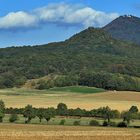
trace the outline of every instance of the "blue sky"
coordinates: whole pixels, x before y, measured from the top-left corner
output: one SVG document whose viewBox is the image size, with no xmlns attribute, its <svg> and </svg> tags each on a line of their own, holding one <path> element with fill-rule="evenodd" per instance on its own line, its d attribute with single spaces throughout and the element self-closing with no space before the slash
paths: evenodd
<svg viewBox="0 0 140 140">
<path fill-rule="evenodd" d="M 140 0 L 94 0 L 44 0 L 1 0 L 0 5 L 0 47 L 19 46 L 24 45 L 45 44 L 49 42 L 59 41 L 64 40 L 68 38 L 72 35 L 90 26 L 101 27 L 105 25 L 120 15 L 131 14 L 140 17 Z"/>
</svg>

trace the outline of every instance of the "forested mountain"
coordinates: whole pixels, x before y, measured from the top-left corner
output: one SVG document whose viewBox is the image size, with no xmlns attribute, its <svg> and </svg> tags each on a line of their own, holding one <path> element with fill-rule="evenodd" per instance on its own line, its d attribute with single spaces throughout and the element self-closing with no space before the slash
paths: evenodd
<svg viewBox="0 0 140 140">
<path fill-rule="evenodd" d="M 140 44 L 140 18 L 134 16 L 128 15 L 123 15 L 125 16 L 121 16 L 110 23 L 103 28 L 106 31 L 111 34 L 114 38 L 119 39 L 120 39 L 133 42 L 139 44 Z"/>
<path fill-rule="evenodd" d="M 62 75 L 66 76 L 56 82 L 62 82 L 59 86 L 63 86 L 63 82 L 61 81 L 66 81 L 71 80 L 70 83 L 64 85 L 68 85 L 77 84 L 83 85 L 100 87 L 108 89 L 129 90 L 140 90 L 140 83 L 139 79 L 140 75 L 140 47 L 134 44 L 121 41 L 114 39 L 107 33 L 101 29 L 96 29 L 91 27 L 73 36 L 69 39 L 64 42 L 52 43 L 46 45 L 34 46 L 15 47 L 7 48 L 0 49 L 0 88 L 18 86 L 24 84 L 27 79 L 32 79 L 42 77 L 51 74 Z M 76 77 L 78 78 L 71 78 Z"/>
</svg>

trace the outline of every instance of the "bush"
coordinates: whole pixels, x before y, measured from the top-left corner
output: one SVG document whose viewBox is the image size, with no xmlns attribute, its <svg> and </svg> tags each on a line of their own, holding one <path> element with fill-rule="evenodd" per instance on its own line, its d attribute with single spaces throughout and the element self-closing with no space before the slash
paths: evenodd
<svg viewBox="0 0 140 140">
<path fill-rule="evenodd" d="M 4 122 L 3 121 L 3 117 L 0 117 L 0 123 Z"/>
<path fill-rule="evenodd" d="M 77 126 L 80 125 L 80 121 L 74 121 L 73 125 Z"/>
<path fill-rule="evenodd" d="M 11 114 L 10 119 L 9 117 L 9 122 L 14 122 L 18 120 L 18 115 L 16 114 Z"/>
<path fill-rule="evenodd" d="M 117 126 L 116 122 L 110 122 L 104 121 L 103 124 L 103 126 L 113 126 L 113 127 Z"/>
<path fill-rule="evenodd" d="M 109 125 L 107 121 L 104 121 L 103 124 L 103 126 L 108 126 Z"/>
<path fill-rule="evenodd" d="M 109 126 L 113 126 L 113 127 L 117 126 L 116 122 L 111 122 L 110 121 Z"/>
<path fill-rule="evenodd" d="M 120 127 L 127 127 L 127 123 L 125 122 L 119 122 L 117 126 Z"/>
<path fill-rule="evenodd" d="M 64 125 L 66 121 L 65 119 L 62 119 L 59 124 L 62 125 Z"/>
<path fill-rule="evenodd" d="M 89 124 L 91 126 L 99 126 L 100 125 L 98 121 L 94 120 L 91 120 Z"/>
</svg>

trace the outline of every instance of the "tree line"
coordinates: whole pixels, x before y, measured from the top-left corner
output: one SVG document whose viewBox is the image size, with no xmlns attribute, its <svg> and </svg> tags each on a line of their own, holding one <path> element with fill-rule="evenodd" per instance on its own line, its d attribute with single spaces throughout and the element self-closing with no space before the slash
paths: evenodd
<svg viewBox="0 0 140 140">
<path fill-rule="evenodd" d="M 115 74 L 104 72 L 91 72 L 85 71 L 78 74 L 62 75 L 50 75 L 45 79 L 41 79 L 36 82 L 34 82 L 34 79 L 31 83 L 31 87 L 32 86 L 36 89 L 42 90 L 45 89 L 49 89 L 55 87 L 76 86 L 78 85 L 80 86 L 84 86 L 102 88 L 108 90 L 118 90 L 123 91 L 121 90 L 134 91 L 140 91 L 140 79 L 138 78 L 126 75 L 119 74 Z"/>
<path fill-rule="evenodd" d="M 87 110 L 78 108 L 76 109 L 68 109 L 67 105 L 63 103 L 59 103 L 56 108 L 50 107 L 52 108 L 35 108 L 31 105 L 28 105 L 24 108 L 5 108 L 5 105 L 3 101 L 1 99 L 0 104 L 0 122 L 3 122 L 3 117 L 4 119 L 5 114 L 10 114 L 9 122 L 14 122 L 18 120 L 18 115 L 23 115 L 23 116 L 25 119 L 25 123 L 30 123 L 32 119 L 36 118 L 36 116 L 41 124 L 43 118 L 44 119 L 48 122 L 47 123 L 52 119 L 50 118 L 55 118 L 56 116 L 71 117 L 76 117 L 80 119 L 82 117 L 88 117 L 93 118 L 91 125 L 98 123 L 94 118 L 100 118 L 104 120 L 103 126 L 112 126 L 115 122 L 110 121 L 113 119 L 123 119 L 121 120 L 123 121 L 118 124 L 128 126 L 128 125 L 131 121 L 136 119 L 140 119 L 140 113 L 137 107 L 138 106 L 132 106 L 128 111 L 124 111 L 120 112 L 117 110 L 113 110 L 107 106 L 105 107 L 101 107 L 97 109 Z M 59 123 L 61 124 L 65 123 L 65 120 L 63 120 Z"/>
</svg>

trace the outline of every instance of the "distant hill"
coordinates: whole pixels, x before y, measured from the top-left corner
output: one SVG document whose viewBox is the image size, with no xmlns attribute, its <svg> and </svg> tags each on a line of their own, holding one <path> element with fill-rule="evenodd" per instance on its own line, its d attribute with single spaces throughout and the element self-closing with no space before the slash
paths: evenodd
<svg viewBox="0 0 140 140">
<path fill-rule="evenodd" d="M 63 86 L 79 84 L 79 85 L 94 86 L 107 89 L 130 90 L 139 90 L 140 86 L 139 82 L 140 72 L 140 62 L 139 64 L 140 56 L 140 47 L 134 44 L 114 39 L 105 31 L 101 29 L 96 29 L 91 27 L 73 36 L 69 39 L 63 42 L 53 43 L 42 45 L 30 47 L 30 46 L 19 47 L 15 47 L 0 49 L 0 88 L 8 87 L 19 86 L 25 83 L 27 80 L 39 78 L 50 74 L 59 75 L 66 75 L 63 77 L 58 79 L 54 82 L 49 82 L 49 87 L 58 86 Z M 43 85 L 41 85 L 41 88 L 46 86 L 47 82 Z"/>
<path fill-rule="evenodd" d="M 110 23 L 103 28 L 106 31 L 111 34 L 114 38 L 119 39 L 125 40 L 128 41 L 132 41 L 133 43 L 140 44 L 140 18 L 134 16 L 128 15 L 123 15 L 125 16 L 121 16 Z"/>
</svg>

